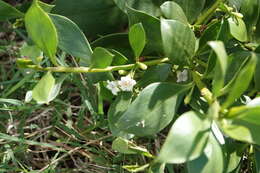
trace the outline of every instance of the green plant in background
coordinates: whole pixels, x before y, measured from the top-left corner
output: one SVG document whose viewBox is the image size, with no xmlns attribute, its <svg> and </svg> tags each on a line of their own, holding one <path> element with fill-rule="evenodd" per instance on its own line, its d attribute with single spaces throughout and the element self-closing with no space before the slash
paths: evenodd
<svg viewBox="0 0 260 173">
<path fill-rule="evenodd" d="M 244 169 L 256 173 L 260 172 L 259 164 L 260 156 L 259 152 L 260 138 L 260 101 L 258 97 L 260 88 L 259 60 L 260 56 L 260 0 L 175 0 L 171 1 L 137 0 L 95 0 L 80 0 L 74 1 L 56 0 L 53 5 L 46 4 L 38 0 L 34 0 L 30 5 L 19 10 L 0 0 L 0 20 L 8 20 L 13 23 L 15 30 L 26 28 L 25 41 L 19 52 L 23 57 L 15 59 L 20 70 L 29 72 L 22 80 L 26 80 L 34 75 L 43 75 L 36 85 L 26 93 L 26 102 L 42 107 L 51 103 L 60 97 L 59 93 L 63 92 L 62 83 L 79 74 L 86 84 L 80 87 L 81 92 L 85 94 L 84 105 L 94 118 L 98 117 L 107 121 L 103 128 L 108 128 L 113 137 L 112 149 L 129 157 L 133 155 L 141 155 L 144 161 L 134 165 L 123 165 L 124 169 L 130 172 L 137 172 L 160 173 L 177 171 L 172 167 L 179 167 L 179 172 L 196 173 L 237 173 Z M 152 147 L 147 148 L 138 146 L 136 141 L 143 139 L 158 140 L 161 133 L 167 134 L 167 138 L 157 145 L 156 151 Z M 8 138 L 7 134 L 0 133 L 0 138 L 9 141 L 20 142 L 20 138 L 12 137 Z M 7 98 L 9 94 L 3 94 L 2 102 L 17 105 L 23 105 Z M 71 133 L 79 139 L 83 139 L 82 135 L 66 127 L 67 133 Z M 43 145 L 29 141 L 22 140 L 22 142 L 31 145 Z M 245 156 L 250 163 L 245 166 L 243 160 Z M 104 103 L 110 104 L 107 111 Z M 20 86 L 25 84 L 21 81 Z"/>
</svg>

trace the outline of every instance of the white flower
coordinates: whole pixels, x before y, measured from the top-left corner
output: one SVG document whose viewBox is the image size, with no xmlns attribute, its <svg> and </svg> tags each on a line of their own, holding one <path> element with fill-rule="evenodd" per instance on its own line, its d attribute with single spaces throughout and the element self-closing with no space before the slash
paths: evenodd
<svg viewBox="0 0 260 173">
<path fill-rule="evenodd" d="M 134 86 L 136 83 L 137 82 L 130 77 L 128 76 L 125 77 L 121 77 L 121 79 L 122 80 L 118 81 L 119 87 L 120 87 L 122 91 L 132 91 Z"/>
<path fill-rule="evenodd" d="M 187 70 L 183 70 L 181 73 L 181 71 L 177 71 L 177 83 L 184 82 L 188 80 L 188 71 Z"/>
<path fill-rule="evenodd" d="M 111 94 L 117 95 L 117 94 L 120 90 L 118 84 L 118 82 L 116 81 L 107 81 L 107 83 L 108 83 L 106 87 L 113 93 Z"/>
<path fill-rule="evenodd" d="M 25 96 L 25 103 L 29 103 L 32 99 L 32 94 L 34 93 L 30 90 L 29 92 L 28 90 Z"/>
</svg>

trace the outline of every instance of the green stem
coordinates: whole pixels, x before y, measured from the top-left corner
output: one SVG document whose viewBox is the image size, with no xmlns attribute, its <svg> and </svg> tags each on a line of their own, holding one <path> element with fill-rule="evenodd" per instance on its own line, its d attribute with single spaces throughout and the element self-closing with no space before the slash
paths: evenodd
<svg viewBox="0 0 260 173">
<path fill-rule="evenodd" d="M 136 64 L 129 64 L 125 65 L 115 66 L 111 66 L 104 68 L 98 68 L 80 67 L 65 67 L 61 66 L 55 67 L 43 67 L 36 65 L 26 65 L 25 68 L 26 68 L 38 71 L 44 71 L 57 72 L 76 73 L 92 73 L 103 72 L 107 72 L 123 70 L 128 70 L 132 69 L 136 67 Z M 142 63 L 148 66 L 151 66 L 167 62 L 170 60 L 167 58 L 163 58 L 161 59 L 154 60 L 143 62 Z"/>
<path fill-rule="evenodd" d="M 204 13 L 200 16 L 195 24 L 196 25 L 200 25 L 206 22 L 211 16 L 219 6 L 222 2 L 225 2 L 225 0 L 216 0 L 216 2 Z"/>
<path fill-rule="evenodd" d="M 201 94 L 206 100 L 210 105 L 214 102 L 213 96 L 209 89 L 206 86 L 201 80 L 201 77 L 199 73 L 197 72 L 192 72 L 192 76 L 195 83 L 199 89 L 201 93 Z"/>
</svg>

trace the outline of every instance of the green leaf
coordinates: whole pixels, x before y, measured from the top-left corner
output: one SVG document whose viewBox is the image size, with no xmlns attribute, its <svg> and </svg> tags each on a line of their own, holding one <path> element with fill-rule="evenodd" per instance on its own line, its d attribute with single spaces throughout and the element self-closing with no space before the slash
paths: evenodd
<svg viewBox="0 0 260 173">
<path fill-rule="evenodd" d="M 55 6 L 52 12 L 60 15 L 65 16 L 75 22 L 83 31 L 87 37 L 96 38 L 100 35 L 103 35 L 111 33 L 115 33 L 116 31 L 120 31 L 124 28 L 127 23 L 127 17 L 116 5 L 112 0 L 79 0 L 75 1 L 59 0 L 54 1 Z"/>
<path fill-rule="evenodd" d="M 33 62 L 35 64 L 39 64 L 39 63 L 43 57 L 42 51 L 36 46 L 34 45 L 28 45 L 27 43 L 23 43 L 25 44 L 20 48 L 20 54 L 24 57 L 30 58 Z"/>
<path fill-rule="evenodd" d="M 225 48 L 223 42 L 219 41 L 212 41 L 208 43 L 215 52 L 217 56 L 217 62 L 216 66 L 212 86 L 213 84 L 213 88 L 212 91 L 215 97 L 217 97 L 219 96 L 221 92 L 220 91 L 224 84 L 225 77 L 227 66 L 227 54 L 225 50 Z"/>
<path fill-rule="evenodd" d="M 225 20 L 221 20 L 221 21 L 214 24 L 209 27 L 205 32 L 200 40 L 200 48 L 199 50 L 205 52 L 209 49 L 208 44 L 205 44 L 209 41 L 216 40 L 224 41 L 223 42 L 225 45 L 229 40 L 230 39 L 228 27 L 228 22 Z M 216 54 L 215 54 L 213 50 L 211 50 L 209 54 L 208 60 L 207 64 L 208 64 L 206 71 L 204 75 L 206 76 L 211 75 L 212 72 L 214 71 L 217 60 Z"/>
<path fill-rule="evenodd" d="M 223 104 L 222 108 L 226 108 L 232 104 L 235 100 L 239 98 L 248 87 L 253 77 L 257 61 L 256 56 L 253 52 L 252 55 L 248 62 L 245 66 L 239 73 L 233 86 L 232 89 L 229 94 L 226 100 Z M 242 81 L 244 82 L 241 82 Z"/>
<path fill-rule="evenodd" d="M 260 91 L 260 74 L 259 76 L 260 72 L 260 55 L 259 54 L 255 54 L 257 55 L 257 63 L 254 76 L 255 88 L 258 90 L 256 91 Z"/>
<path fill-rule="evenodd" d="M 134 24 L 134 25 L 130 27 L 129 34 L 129 41 L 132 48 L 135 54 L 135 57 L 138 58 L 139 58 L 145 46 L 146 42 L 146 36 L 145 31 L 142 24 L 140 23 L 136 24 Z"/>
<path fill-rule="evenodd" d="M 94 48 L 99 47 L 103 47 L 108 49 L 112 49 L 120 53 L 128 58 L 128 60 L 133 60 L 131 61 L 135 62 L 135 57 L 130 45 L 128 35 L 127 33 L 115 33 L 117 34 L 113 34 L 107 35 L 98 39 L 91 43 L 91 46 Z M 115 54 L 117 53 L 112 53 Z"/>
<path fill-rule="evenodd" d="M 225 87 L 221 89 L 221 93 L 224 94 L 228 93 L 232 88 L 240 71 L 242 70 L 244 66 L 248 61 L 251 55 L 251 53 L 247 51 L 240 51 L 230 54 L 228 58 L 230 62 L 228 66 L 227 73 L 226 71 L 225 83 L 226 83 Z"/>
<path fill-rule="evenodd" d="M 196 38 L 192 30 L 186 25 L 178 21 L 174 20 L 166 20 L 162 19 L 161 22 L 161 31 L 163 43 L 164 50 L 166 55 L 171 61 L 172 63 L 182 65 L 187 65 L 189 62 L 190 58 L 194 55 L 195 51 Z"/>
<path fill-rule="evenodd" d="M 53 100 L 58 94 L 59 89 L 61 84 L 57 83 L 59 84 L 55 85 L 55 80 L 50 72 L 49 72 L 44 76 L 42 77 L 40 81 L 39 81 L 35 87 L 34 87 L 32 96 L 34 100 L 36 100 L 38 104 L 49 104 L 49 102 Z"/>
<path fill-rule="evenodd" d="M 151 0 L 118 0 L 114 0 L 114 1 L 120 9 L 121 9 L 125 12 L 127 12 L 127 6 L 137 10 L 142 11 L 150 15 L 157 16 L 161 15 L 160 14 L 159 5 L 161 4 L 161 0 L 160 1 L 156 0 L 157 1 Z M 166 0 L 162 0 L 164 1 Z"/>
<path fill-rule="evenodd" d="M 165 173 L 165 165 L 167 164 L 163 163 L 156 163 L 152 165 L 151 166 L 148 171 L 148 173 Z M 173 171 L 172 173 L 174 173 Z"/>
<path fill-rule="evenodd" d="M 189 22 L 192 23 L 195 21 L 200 14 L 204 7 L 206 0 L 198 0 L 200 1 L 196 0 L 173 0 L 181 6 L 186 15 Z"/>
<path fill-rule="evenodd" d="M 114 140 L 112 145 L 112 149 L 124 154 L 139 154 L 149 157 L 153 157 L 147 150 L 147 149 L 140 147 L 131 142 L 126 139 L 119 137 L 118 138 Z"/>
<path fill-rule="evenodd" d="M 251 118 L 250 119 L 245 116 L 238 116 L 231 119 L 224 119 L 222 122 L 222 128 L 225 133 L 232 138 L 237 140 L 249 143 L 258 144 L 259 146 L 260 142 L 260 138 L 259 133 L 260 128 L 259 123 L 252 123 L 249 121 Z M 259 121 L 260 121 L 259 117 L 260 117 L 258 112 L 257 116 L 253 117 Z"/>
<path fill-rule="evenodd" d="M 1 0 L 0 1 L 0 21 L 3 21 L 15 18 L 20 18 L 24 17 L 24 14 L 15 8 L 13 7 L 9 4 Z"/>
<path fill-rule="evenodd" d="M 56 54 L 58 43 L 58 38 L 56 29 L 50 18 L 47 13 L 42 10 L 39 5 L 37 0 L 34 0 L 31 6 L 27 12 L 25 16 L 25 25 L 28 33 L 30 37 L 39 48 L 43 50 L 43 51 L 50 59 L 54 65 L 57 65 L 56 58 L 55 54 Z"/>
<path fill-rule="evenodd" d="M 163 14 L 167 19 L 170 19 L 177 20 L 185 24 L 188 24 L 187 18 L 186 18 L 185 14 L 180 6 L 176 3 L 172 1 L 169 1 L 165 2 L 165 3 L 160 6 L 162 7 L 160 7 Z"/>
<path fill-rule="evenodd" d="M 121 131 L 117 128 L 116 124 L 121 117 L 127 109 L 129 106 L 131 102 L 132 94 L 131 92 L 120 92 L 118 96 L 117 96 L 115 101 L 110 105 L 108 112 L 108 118 L 109 126 L 111 131 L 114 136 L 124 136 L 127 134 Z"/>
<path fill-rule="evenodd" d="M 187 163 L 189 173 L 207 173 L 211 172 L 218 173 L 223 173 L 224 171 L 224 155 L 222 149 L 220 145 L 217 141 L 212 133 L 211 133 L 207 144 L 202 155 L 198 158 L 192 161 Z"/>
<path fill-rule="evenodd" d="M 160 23 L 159 19 L 156 18 L 147 14 L 147 13 L 130 8 L 127 8 L 127 12 L 129 20 L 130 26 L 131 26 L 137 23 L 142 23 L 143 26 L 146 34 L 147 42 L 146 48 L 145 51 L 147 54 L 156 52 L 157 53 L 161 53 L 163 49 L 162 46 L 162 39 L 160 32 Z"/>
<path fill-rule="evenodd" d="M 146 87 L 146 86 L 155 82 L 165 82 L 168 77 L 169 76 L 171 72 L 171 67 L 173 67 L 169 64 L 161 64 L 159 65 L 153 66 L 147 69 L 140 80 L 138 81 L 136 86 L 139 87 Z"/>
<path fill-rule="evenodd" d="M 50 14 L 50 16 L 57 30 L 58 34 L 59 43 L 58 45 L 60 49 L 73 56 L 80 59 L 87 64 L 90 64 L 90 60 L 92 55 L 92 50 L 88 41 L 84 34 L 80 29 L 74 22 L 67 18 L 63 16 L 58 15 Z"/>
<path fill-rule="evenodd" d="M 43 1 L 38 1 L 38 2 L 40 6 L 45 12 L 50 13 L 51 11 L 55 6 L 56 5 L 52 5 L 42 2 Z"/>
<path fill-rule="evenodd" d="M 176 111 L 176 107 L 177 103 L 178 95 L 185 91 L 192 86 L 188 85 L 177 85 L 169 83 L 153 83 L 145 88 L 139 95 L 131 104 L 123 115 L 119 119 L 115 125 L 119 130 L 139 136 L 146 136 L 153 135 L 157 133 L 167 126 L 171 121 Z"/>
<path fill-rule="evenodd" d="M 244 14 L 243 15 L 243 20 L 244 20 L 247 27 L 248 33 L 249 37 L 250 36 L 253 30 L 253 28 L 256 24 L 258 19 L 259 19 L 259 15 L 255 15 L 260 12 L 260 1 L 258 0 L 244 0 L 241 2 L 241 6 L 240 13 Z"/>
<path fill-rule="evenodd" d="M 113 60 L 114 55 L 107 50 L 101 47 L 97 47 L 96 49 L 95 47 L 91 60 L 91 67 L 94 68 L 107 68 L 105 67 L 110 66 Z"/>
<path fill-rule="evenodd" d="M 239 18 L 229 18 L 228 21 L 231 35 L 236 39 L 242 42 L 246 42 L 248 40 L 247 35 L 247 29 L 245 24 L 243 20 Z"/>
<path fill-rule="evenodd" d="M 174 163 L 178 164 L 193 160 L 197 158 L 202 154 L 208 139 L 208 137 L 210 130 L 210 124 L 209 120 L 202 118 L 200 114 L 193 112 L 187 112 L 180 116 L 174 123 L 159 154 L 158 159 L 159 161 L 167 163 Z"/>
<path fill-rule="evenodd" d="M 255 173 L 260 173 L 260 151 L 256 149 L 255 148 L 254 155 L 254 159 L 255 169 Z"/>
</svg>

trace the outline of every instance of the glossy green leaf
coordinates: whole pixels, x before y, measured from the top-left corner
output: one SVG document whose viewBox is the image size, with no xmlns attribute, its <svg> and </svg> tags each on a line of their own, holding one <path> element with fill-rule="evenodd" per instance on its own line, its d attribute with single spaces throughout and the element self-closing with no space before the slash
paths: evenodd
<svg viewBox="0 0 260 173">
<path fill-rule="evenodd" d="M 41 78 L 41 79 L 34 88 L 33 91 L 33 96 L 32 94 L 33 99 L 37 101 L 38 104 L 48 104 L 50 100 L 51 93 L 55 85 L 55 80 L 51 73 L 49 71 L 46 75 Z"/>
<path fill-rule="evenodd" d="M 130 27 L 129 34 L 129 41 L 132 48 L 135 54 L 135 57 L 138 58 L 139 58 L 145 46 L 146 42 L 146 36 L 145 31 L 142 24 L 141 23 L 137 23 Z"/>
<path fill-rule="evenodd" d="M 193 160 L 199 157 L 203 152 L 208 139 L 209 134 L 210 130 L 210 124 L 209 120 L 202 118 L 200 114 L 193 112 L 187 112 L 180 116 L 174 123 L 159 154 L 158 159 L 159 161 L 169 163 L 174 163 L 178 164 Z"/>
<path fill-rule="evenodd" d="M 224 154 L 220 145 L 215 138 L 213 134 L 210 134 L 209 139 L 202 155 L 198 158 L 192 161 L 187 163 L 189 173 L 207 173 L 211 172 L 218 173 L 223 173 L 224 171 Z"/>
<path fill-rule="evenodd" d="M 196 0 L 173 0 L 181 6 L 186 15 L 189 22 L 192 23 L 195 21 L 200 14 L 204 7 L 206 0 L 198 0 L 200 1 Z"/>
<path fill-rule="evenodd" d="M 161 34 L 157 34 L 160 33 L 160 20 L 148 14 L 141 11 L 136 10 L 131 8 L 127 8 L 127 12 L 129 20 L 130 26 L 131 26 L 137 23 L 142 23 L 143 26 L 146 34 L 147 41 L 147 45 L 145 51 L 148 53 L 146 54 L 155 52 L 157 53 L 161 53 L 163 49 L 162 46 L 162 41 Z"/>
<path fill-rule="evenodd" d="M 0 21 L 3 21 L 15 18 L 20 18 L 24 17 L 24 14 L 15 8 L 11 6 L 11 5 L 7 3 L 2 0 L 0 0 Z"/>
<path fill-rule="evenodd" d="M 244 66 L 247 62 L 251 55 L 251 53 L 247 51 L 240 51 L 230 54 L 228 58 L 230 62 L 228 66 L 227 73 L 226 71 L 225 84 L 226 84 L 224 88 L 221 89 L 221 93 L 224 94 L 228 93 L 232 88 L 240 71 L 242 70 Z"/>
<path fill-rule="evenodd" d="M 200 41 L 200 51 L 204 51 L 206 52 L 209 47 L 208 48 L 206 43 L 209 41 L 216 40 L 223 41 L 224 45 L 225 44 L 229 41 L 230 37 L 228 26 L 228 22 L 225 20 L 221 20 L 221 21 L 214 24 L 206 30 Z M 211 76 L 214 71 L 217 60 L 217 57 L 213 50 L 209 52 L 208 62 L 207 63 L 208 65 L 206 71 L 204 75 L 207 76 Z"/>
<path fill-rule="evenodd" d="M 233 86 L 232 89 L 229 94 L 227 98 L 222 107 L 225 108 L 226 108 L 232 104 L 235 100 L 239 98 L 248 87 L 253 77 L 257 61 L 256 56 L 253 52 L 251 57 L 245 66 L 239 73 Z M 242 81 L 244 82 L 241 82 Z"/>
<path fill-rule="evenodd" d="M 259 133 L 260 128 L 259 124 L 249 122 L 245 117 L 245 116 L 241 117 L 235 117 L 231 119 L 224 119 L 222 123 L 222 128 L 225 133 L 232 138 L 237 140 L 249 143 L 258 144 L 259 146 L 260 142 L 260 138 Z M 260 121 L 258 117 L 260 118 L 259 114 L 258 114 L 257 120 Z"/>
<path fill-rule="evenodd" d="M 171 61 L 172 63 L 182 65 L 187 65 L 189 62 L 190 58 L 194 55 L 195 51 L 196 38 L 192 30 L 186 25 L 178 21 L 174 20 L 166 20 L 162 19 L 161 22 L 161 31 L 163 43 L 164 50 L 166 55 Z"/>
<path fill-rule="evenodd" d="M 54 4 L 56 5 L 52 12 L 60 15 L 65 16 L 75 22 L 83 31 L 87 37 L 96 38 L 100 35 L 106 35 L 104 34 L 114 33 L 117 31 L 122 31 L 123 27 L 127 24 L 127 17 L 116 5 L 112 0 L 80 0 L 74 1 L 60 0 L 56 0 Z"/>
<path fill-rule="evenodd" d="M 28 33 L 30 37 L 34 42 L 50 59 L 54 65 L 57 65 L 56 58 L 56 54 L 58 43 L 58 37 L 56 29 L 50 18 L 47 13 L 42 10 L 39 5 L 37 0 L 34 0 L 31 6 L 27 12 L 25 16 L 25 25 Z"/>
<path fill-rule="evenodd" d="M 253 28 L 256 24 L 258 19 L 259 19 L 259 15 L 258 16 L 257 13 L 259 14 L 260 11 L 260 1 L 258 0 L 244 0 L 241 2 L 241 6 L 240 13 L 244 14 L 243 15 L 243 19 L 247 27 L 248 32 L 249 36 L 250 36 L 253 30 Z"/>
<path fill-rule="evenodd" d="M 51 11 L 55 6 L 55 5 L 48 4 L 41 1 L 38 1 L 38 2 L 40 6 L 45 12 L 50 13 Z"/>
<path fill-rule="evenodd" d="M 228 58 L 223 42 L 219 41 L 212 41 L 208 43 L 210 46 L 215 52 L 217 56 L 217 64 L 216 64 L 214 76 L 212 85 L 213 85 L 212 91 L 214 95 L 214 96 L 218 97 L 220 94 L 220 89 L 223 87 L 224 83 L 227 66 L 227 60 L 228 62 L 227 56 Z"/>
<path fill-rule="evenodd" d="M 258 54 L 256 54 L 257 58 L 257 63 L 254 76 L 255 88 L 256 89 L 258 90 L 256 91 L 260 91 L 260 74 L 259 76 L 260 72 L 260 55 Z"/>
<path fill-rule="evenodd" d="M 74 22 L 67 18 L 63 16 L 58 15 L 50 14 L 50 16 L 56 28 L 57 28 L 59 43 L 58 45 L 60 49 L 73 56 L 80 59 L 87 64 L 90 64 L 90 60 L 92 55 L 92 50 L 87 39 L 86 38 L 84 34 Z"/>
<path fill-rule="evenodd" d="M 130 45 L 128 35 L 127 33 L 115 33 L 117 34 L 113 34 L 107 35 L 98 39 L 91 43 L 91 47 L 95 48 L 98 47 L 103 47 L 108 49 L 112 49 L 118 52 L 124 56 L 127 57 L 128 60 L 131 61 L 135 62 L 135 57 Z M 116 53 L 112 53 L 115 54 L 116 56 Z"/>
<path fill-rule="evenodd" d="M 125 133 L 121 131 L 117 128 L 116 124 L 120 118 L 122 116 L 129 106 L 131 102 L 132 94 L 131 92 L 120 92 L 116 99 L 110 106 L 108 112 L 108 120 L 110 129 L 114 137 L 115 136 L 124 136 Z"/>
<path fill-rule="evenodd" d="M 160 1 L 156 0 L 157 1 L 151 0 L 118 0 L 114 0 L 114 1 L 118 6 L 121 9 L 126 12 L 127 12 L 127 6 L 137 10 L 142 11 L 150 15 L 152 15 L 156 16 L 160 15 L 159 5 L 161 4 L 161 0 Z M 166 0 L 162 0 L 164 1 Z"/>
<path fill-rule="evenodd" d="M 245 24 L 243 20 L 239 18 L 229 18 L 228 21 L 231 35 L 238 40 L 242 42 L 246 42 L 248 40 L 247 33 L 247 29 Z"/>
<path fill-rule="evenodd" d="M 107 68 L 105 67 L 110 66 L 113 60 L 114 55 L 107 50 L 101 47 L 97 47 L 96 49 L 95 47 L 91 60 L 91 67 L 94 68 Z"/>
<path fill-rule="evenodd" d="M 159 64 L 161 65 L 153 66 L 151 67 L 146 70 L 141 79 L 137 82 L 137 86 L 144 87 L 145 87 L 150 84 L 156 82 L 165 82 L 169 75 L 170 75 L 171 71 L 171 65 L 169 64 Z"/>
<path fill-rule="evenodd" d="M 169 83 L 153 83 L 145 88 L 131 104 L 128 108 L 126 112 L 120 117 L 115 126 L 122 131 L 133 134 L 137 136 L 146 136 L 153 135 L 157 133 L 168 125 L 171 121 L 176 111 L 176 107 L 177 103 L 178 95 L 190 88 L 190 85 L 177 85 Z"/>
<path fill-rule="evenodd" d="M 163 14 L 167 19 L 170 19 L 177 20 L 185 24 L 189 23 L 188 22 L 184 12 L 182 8 L 176 3 L 172 1 L 169 1 L 165 2 L 165 3 L 160 6 L 162 7 L 160 7 Z"/>
</svg>

